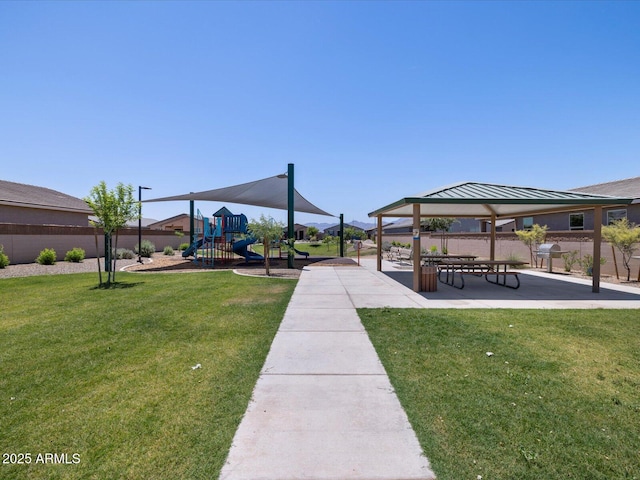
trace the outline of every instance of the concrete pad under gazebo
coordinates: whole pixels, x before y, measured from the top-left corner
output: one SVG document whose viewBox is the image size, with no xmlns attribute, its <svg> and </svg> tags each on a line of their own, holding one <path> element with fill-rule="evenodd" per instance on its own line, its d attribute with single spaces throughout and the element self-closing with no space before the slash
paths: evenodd
<svg viewBox="0 0 640 480">
<path fill-rule="evenodd" d="M 491 222 L 490 260 L 495 260 L 496 221 L 500 219 L 555 212 L 565 212 L 589 209 L 594 209 L 594 231 L 593 254 L 594 260 L 592 290 L 596 294 L 600 289 L 600 269 L 602 213 L 603 207 L 629 205 L 633 199 L 566 191 L 548 190 L 528 187 L 503 185 L 473 182 L 463 182 L 431 190 L 412 196 L 406 197 L 369 213 L 369 217 L 377 217 L 377 238 L 382 239 L 382 217 L 411 217 L 413 221 L 413 251 L 420 253 L 420 218 L 439 217 L 462 217 L 485 218 Z M 413 261 L 413 290 L 417 292 L 420 288 L 420 261 Z M 378 241 L 378 272 L 382 267 L 381 241 Z"/>
</svg>

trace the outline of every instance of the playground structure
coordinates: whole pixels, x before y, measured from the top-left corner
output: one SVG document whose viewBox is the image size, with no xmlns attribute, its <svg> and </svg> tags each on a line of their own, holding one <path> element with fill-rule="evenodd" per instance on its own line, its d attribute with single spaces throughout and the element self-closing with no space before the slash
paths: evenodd
<svg viewBox="0 0 640 480">
<path fill-rule="evenodd" d="M 234 215 L 225 206 L 213 215 L 213 219 L 203 216 L 199 209 L 197 212 L 194 241 L 181 255 L 185 258 L 193 255 L 195 263 L 199 263 L 203 266 L 213 267 L 216 262 L 225 263 L 230 263 L 236 260 L 236 255 L 244 258 L 246 263 L 253 261 L 264 262 L 264 257 L 250 250 L 249 246 L 256 242 L 255 238 L 248 234 L 247 223 L 247 218 L 244 214 Z"/>
</svg>

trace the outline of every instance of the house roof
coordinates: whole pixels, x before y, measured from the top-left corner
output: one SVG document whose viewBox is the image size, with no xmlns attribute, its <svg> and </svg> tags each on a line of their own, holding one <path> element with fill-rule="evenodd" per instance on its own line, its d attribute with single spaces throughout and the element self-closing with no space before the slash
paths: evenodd
<svg viewBox="0 0 640 480">
<path fill-rule="evenodd" d="M 571 191 L 616 196 L 625 197 L 640 200 L 640 176 L 616 181 L 603 183 L 571 189 Z"/>
<path fill-rule="evenodd" d="M 63 211 L 75 212 L 89 215 L 93 212 L 84 200 L 48 188 L 0 180 L 0 205 L 4 205 L 16 207 Z"/>
<path fill-rule="evenodd" d="M 191 200 L 218 201 L 266 207 L 284 210 L 288 210 L 288 175 L 278 175 L 272 177 L 232 186 L 211 190 L 181 195 L 144 200 L 144 202 Z M 319 208 L 304 198 L 298 191 L 294 189 L 294 211 L 329 216 L 335 216 Z"/>
<path fill-rule="evenodd" d="M 150 219 L 147 220 L 151 220 L 146 223 L 146 226 L 151 228 L 157 225 L 160 225 L 172 222 L 176 220 L 182 219 L 186 217 L 188 219 L 190 219 L 189 214 L 183 213 L 162 220 Z M 142 226 L 145 226 L 144 220 L 145 220 L 143 217 L 143 221 Z M 137 219 L 136 221 L 136 226 L 137 224 Z"/>
<path fill-rule="evenodd" d="M 493 214 L 498 218 L 519 216 L 552 211 L 567 211 L 605 205 L 623 205 L 631 203 L 632 198 L 627 197 L 623 198 L 604 195 L 571 191 L 558 191 L 535 188 L 471 182 L 463 182 L 420 193 L 416 195 L 402 198 L 395 202 L 369 213 L 370 217 L 379 215 L 388 216 L 407 217 L 413 215 L 413 205 L 420 204 L 420 217 L 489 217 Z"/>
</svg>

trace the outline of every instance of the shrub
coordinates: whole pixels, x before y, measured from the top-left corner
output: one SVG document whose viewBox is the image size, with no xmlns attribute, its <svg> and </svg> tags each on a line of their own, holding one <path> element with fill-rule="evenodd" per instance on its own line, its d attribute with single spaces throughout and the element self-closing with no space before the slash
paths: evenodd
<svg viewBox="0 0 640 480">
<path fill-rule="evenodd" d="M 564 268 L 565 272 L 571 272 L 574 265 L 579 262 L 578 256 L 578 250 L 573 250 L 562 254 L 561 256 L 564 261 Z"/>
<path fill-rule="evenodd" d="M 141 256 L 144 257 L 150 258 L 156 250 L 155 245 L 151 241 L 147 240 L 142 240 L 141 244 L 136 246 L 134 251 Z"/>
<path fill-rule="evenodd" d="M 593 276 L 593 270 L 594 260 L 593 256 L 589 254 L 585 254 L 579 262 L 583 269 L 583 272 L 588 276 Z M 606 258 L 602 257 L 600 259 L 600 264 L 603 265 L 606 263 Z"/>
<path fill-rule="evenodd" d="M 179 247 L 180 252 L 181 251 L 184 251 L 188 249 L 190 245 L 188 244 L 190 243 L 181 243 Z"/>
<path fill-rule="evenodd" d="M 165 246 L 163 250 L 164 255 L 170 256 L 174 255 L 174 251 L 172 247 L 170 246 Z"/>
<path fill-rule="evenodd" d="M 3 249 L 3 245 L 0 245 L 0 269 L 2 269 L 8 266 L 10 262 L 9 257 L 5 254 Z"/>
<path fill-rule="evenodd" d="M 55 250 L 46 248 L 41 251 L 39 255 L 36 259 L 36 263 L 43 265 L 54 265 L 56 262 L 56 254 Z"/>
<path fill-rule="evenodd" d="M 391 249 L 392 245 L 393 244 L 387 241 L 383 241 L 381 245 L 381 250 L 385 252 L 389 252 Z"/>
<path fill-rule="evenodd" d="M 123 248 L 120 248 L 116 250 L 115 255 L 116 259 L 133 259 L 135 256 L 135 254 L 132 250 Z"/>
<path fill-rule="evenodd" d="M 81 248 L 76 247 L 71 250 L 66 252 L 64 259 L 65 261 L 78 263 L 83 261 L 85 257 L 85 251 Z"/>
</svg>

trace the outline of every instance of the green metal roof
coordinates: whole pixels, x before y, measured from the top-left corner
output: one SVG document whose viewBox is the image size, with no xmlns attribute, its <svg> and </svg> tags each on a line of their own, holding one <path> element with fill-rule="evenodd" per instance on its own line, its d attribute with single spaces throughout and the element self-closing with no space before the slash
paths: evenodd
<svg viewBox="0 0 640 480">
<path fill-rule="evenodd" d="M 405 197 L 393 203 L 369 213 L 370 217 L 379 215 L 400 217 L 413 215 L 413 204 L 420 204 L 420 216 L 473 217 L 489 217 L 494 214 L 498 217 L 513 217 L 553 211 L 567 211 L 592 208 L 596 206 L 625 205 L 631 203 L 633 199 L 591 194 L 582 192 L 548 190 L 536 188 L 471 182 L 462 182 L 421 193 L 413 196 Z"/>
</svg>

